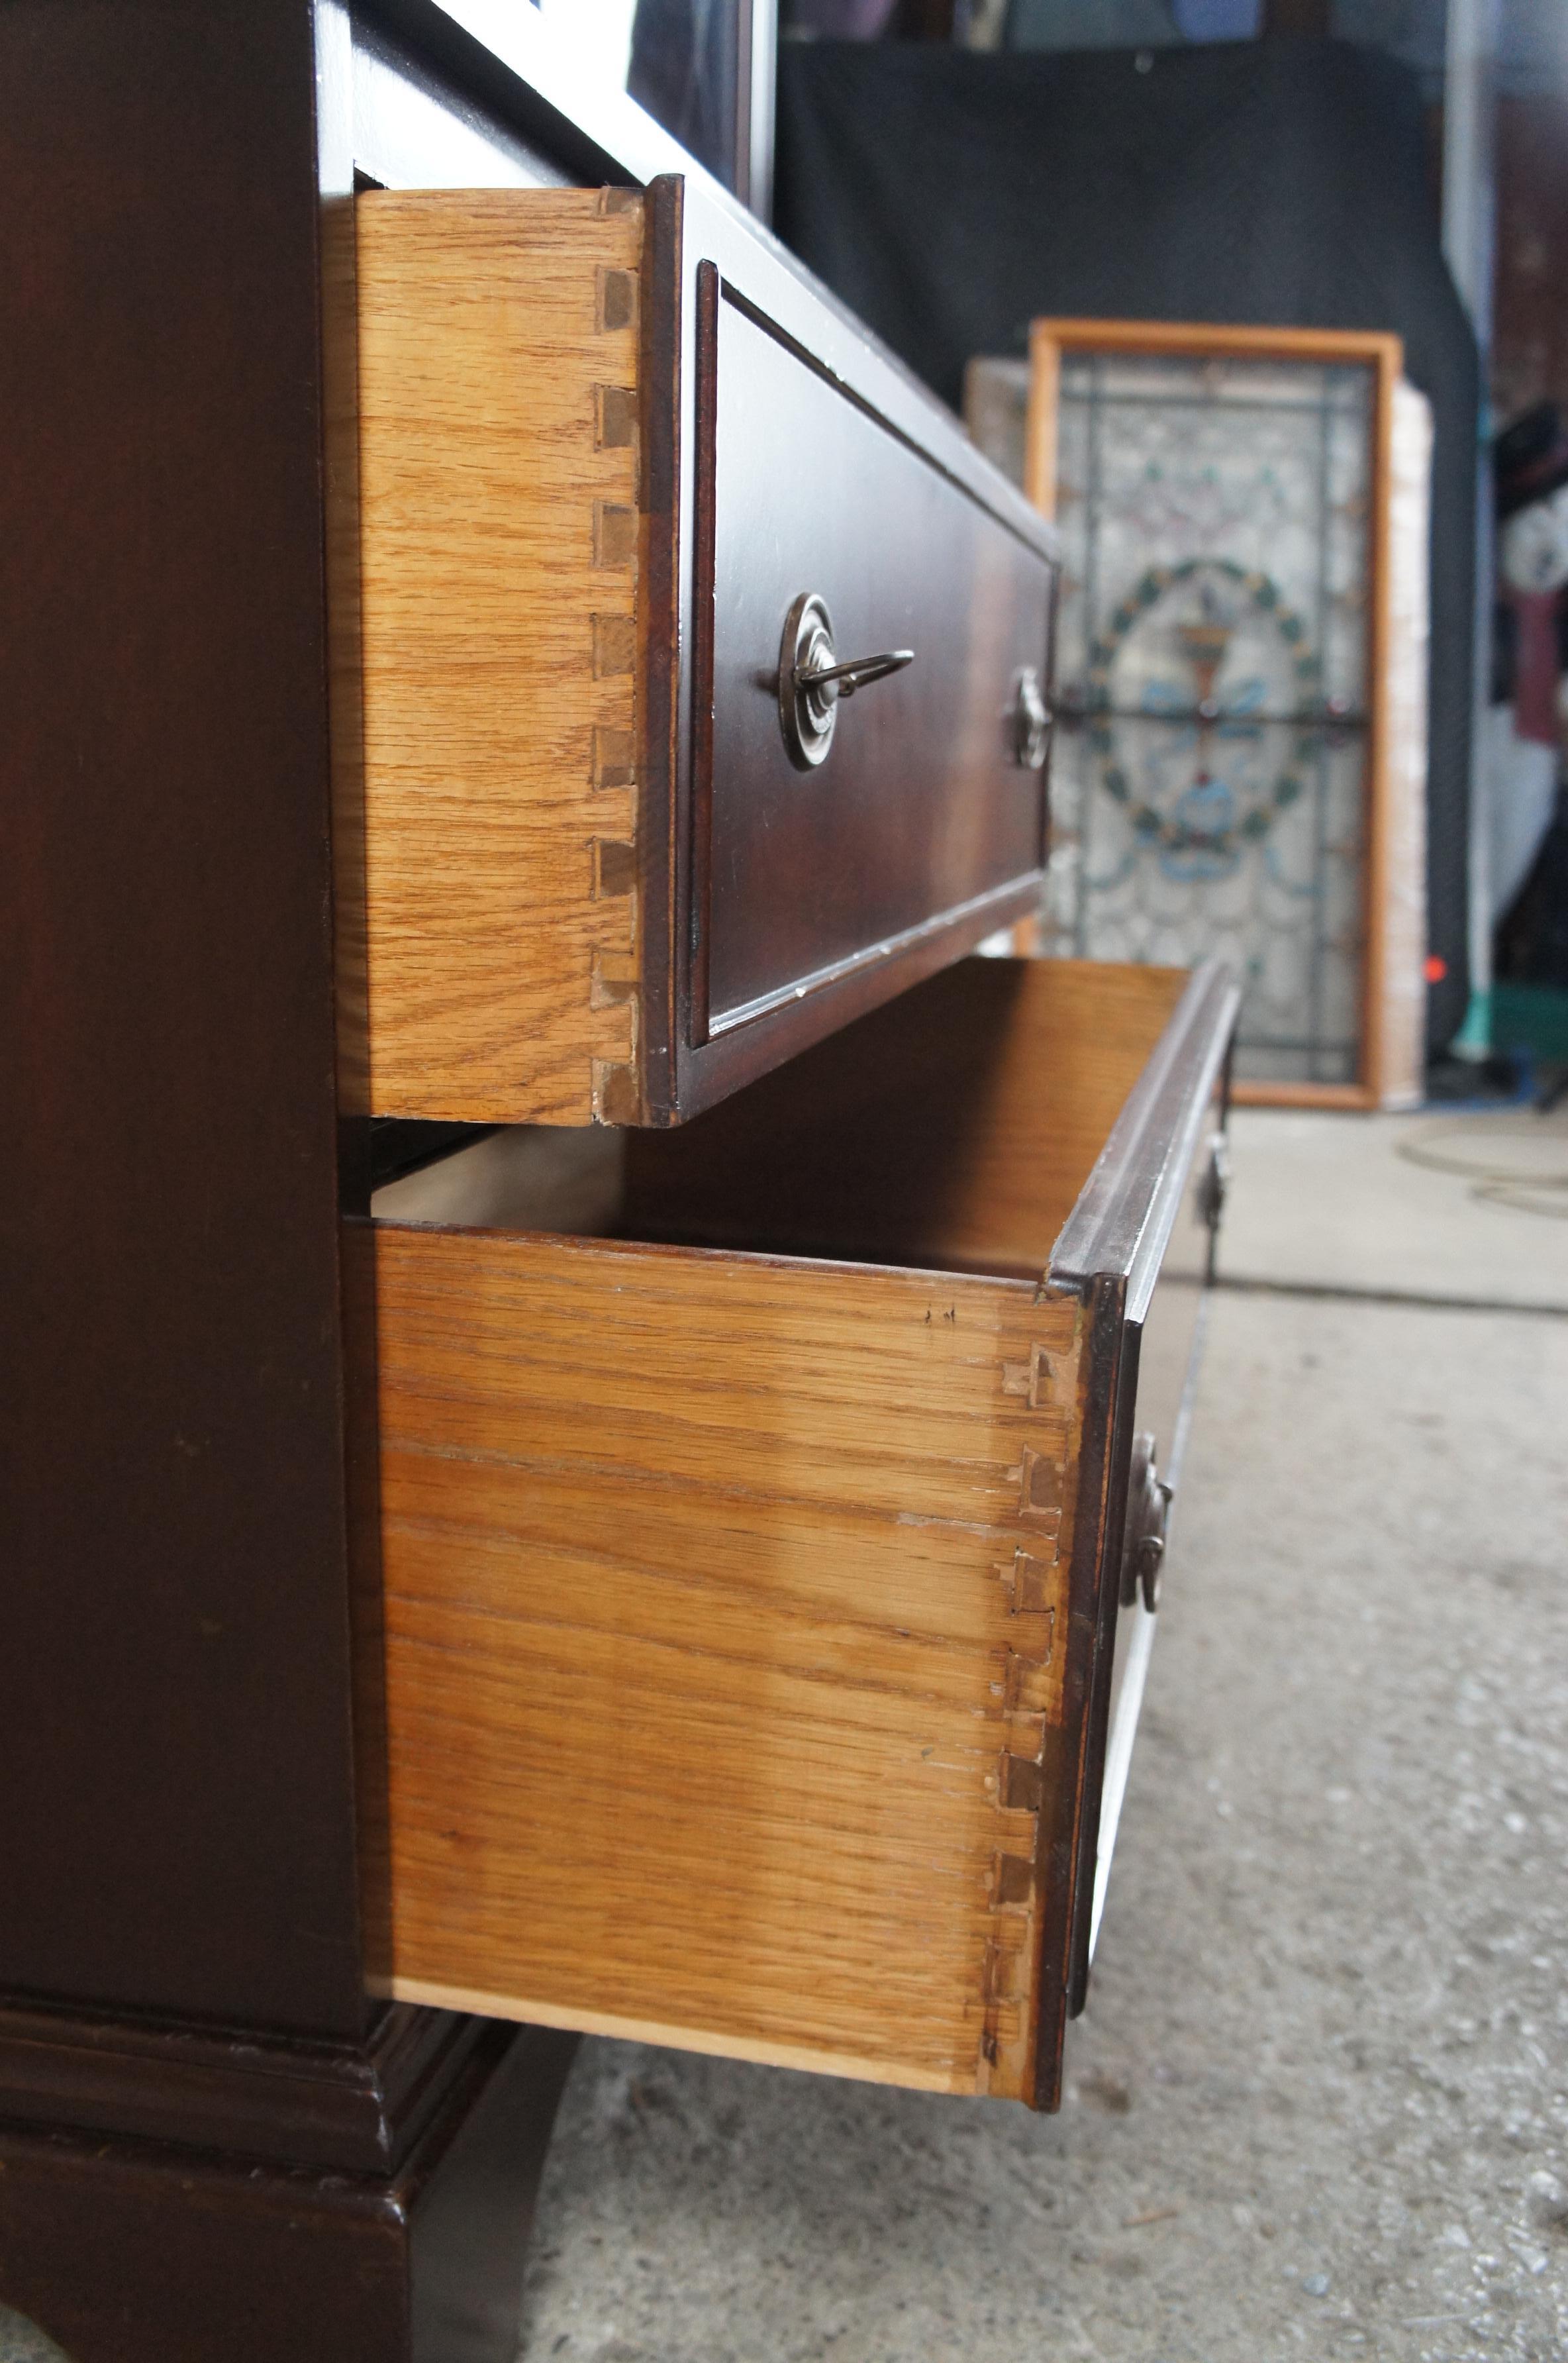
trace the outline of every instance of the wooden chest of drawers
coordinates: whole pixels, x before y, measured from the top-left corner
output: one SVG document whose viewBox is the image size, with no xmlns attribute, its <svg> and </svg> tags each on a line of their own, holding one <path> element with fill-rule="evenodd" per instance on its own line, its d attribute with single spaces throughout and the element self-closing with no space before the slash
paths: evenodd
<svg viewBox="0 0 1568 2363">
<path fill-rule="evenodd" d="M 1047 550 L 928 405 L 733 220 L 684 250 L 678 299 L 644 305 L 657 235 L 634 269 L 635 335 L 601 254 L 586 338 L 618 362 L 550 410 L 551 370 L 404 373 L 377 302 L 397 261 L 365 216 L 365 395 L 357 379 L 353 189 L 587 172 L 643 183 L 675 166 L 672 146 L 627 101 L 601 141 L 532 80 L 536 11 L 212 6 L 191 0 L 0 11 L 0 158 L 16 267 L 6 276 L 9 738 L 16 878 L 6 945 L 17 1114 L 6 1244 L 13 1390 L 0 1656 L 0 2312 L 79 2357 L 511 2362 L 522 2247 L 570 2037 L 366 1996 L 367 1980 L 494 1990 L 507 2010 L 630 2021 L 734 2047 L 962 2077 L 966 1957 L 931 1887 L 940 1975 L 898 1966 L 916 1923 L 890 1808 L 991 1647 L 956 1526 L 918 1560 L 928 1596 L 895 1621 L 911 1581 L 887 1522 L 922 1491 L 920 1436 L 982 1438 L 944 1310 L 1017 1314 L 975 1280 L 893 1337 L 916 1266 L 836 1270 L 810 1242 L 761 1263 L 657 1243 L 657 1167 L 623 1175 L 625 1136 L 574 1121 L 591 1111 L 670 1114 L 783 1055 L 790 1011 L 745 1014 L 819 958 L 801 1006 L 830 1027 L 993 915 L 1010 893 L 1003 789 L 947 706 L 921 719 L 863 932 L 845 924 L 832 826 L 819 864 L 823 942 L 801 941 L 796 890 L 770 871 L 754 931 L 714 936 L 705 1033 L 676 1030 L 693 917 L 709 907 L 695 857 L 699 387 L 746 375 L 744 296 L 825 392 L 982 519 L 1037 590 Z M 383 1342 L 389 1571 L 372 1533 L 378 1409 L 364 1276 L 377 1236 L 357 1204 L 368 1128 L 356 999 L 369 982 L 389 1076 L 379 1104 L 416 1113 L 571 1115 L 555 1132 L 500 1133 L 461 1161 L 551 1166 L 517 1213 L 573 1237 L 388 1231 Z M 806 1844 L 887 1794 L 863 1846 L 864 1929 L 895 2025 L 881 2036 L 845 1996 L 845 1861 L 822 1844 L 827 1911 L 786 1908 Z M 845 790 L 847 814 L 913 668 L 856 690 L 826 765 L 791 777 Z M 834 1461 L 821 1437 L 851 1315 L 872 1341 L 874 1426 Z M 519 417 L 573 469 L 624 471 L 530 540 L 544 470 L 514 464 Z M 907 644 L 900 615 L 861 616 L 854 571 L 809 576 L 851 656 Z M 390 1610 L 397 1956 L 389 1959 L 382 1613 Z M 711 1346 L 708 1310 L 776 1284 L 778 1319 Z M 898 1738 L 900 1697 L 931 1698 L 944 1720 L 915 1747 Z M 822 1964 L 822 2001 L 790 2013 L 779 1963 Z M 436 341 L 495 357 L 496 305 Z M 922 1687 L 904 1647 L 939 1623 L 944 1671 Z M 713 594 L 715 678 L 733 659 L 730 572 Z M 974 1785 L 931 1824 L 939 1873 Z M 792 469 L 833 520 L 849 484 Z M 624 1266 L 673 1292 L 662 1309 L 621 1284 Z"/>
<path fill-rule="evenodd" d="M 505 1134 L 382 1194 L 376 1237 L 391 1792 L 393 1994 L 938 2089 L 1055 2100 L 1065 2018 L 1084 1990 L 1119 1607 L 1157 1581 L 1170 1459 L 1217 1206 L 1210 1176 L 1236 994 L 1224 974 L 974 960 L 945 971 L 673 1134 Z"/>
<path fill-rule="evenodd" d="M 376 1115 L 506 1122 L 666 1124 L 690 1114 L 959 953 L 1036 900 L 1042 864 L 1055 538 L 948 418 L 756 230 L 675 178 L 647 189 L 368 192 L 358 200 L 359 438 L 363 715 L 363 936 L 353 968 L 368 996 L 368 1109 Z M 907 658 L 880 675 L 820 679 L 859 658 Z"/>
</svg>

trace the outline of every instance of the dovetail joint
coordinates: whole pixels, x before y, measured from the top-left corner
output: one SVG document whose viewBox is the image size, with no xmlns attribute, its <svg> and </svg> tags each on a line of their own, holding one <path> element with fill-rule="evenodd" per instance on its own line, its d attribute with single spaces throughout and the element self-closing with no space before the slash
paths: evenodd
<svg viewBox="0 0 1568 2363">
<path fill-rule="evenodd" d="M 632 1004 L 635 1020 L 639 991 L 639 980 L 635 952 L 596 947 L 593 951 L 591 976 L 591 1006 L 598 1010 Z"/>
<path fill-rule="evenodd" d="M 596 500 L 592 507 L 593 565 L 596 570 L 608 571 L 633 568 L 636 559 L 636 511 L 630 504 Z"/>
<path fill-rule="evenodd" d="M 1052 1573 L 1060 1561 L 1057 1548 L 1027 1552 L 1020 1546 L 1015 1548 L 1014 1561 L 1005 1579 L 1010 1588 L 1011 1611 L 1015 1615 L 1043 1614 L 1055 1619 L 1055 1587 Z"/>
<path fill-rule="evenodd" d="M 595 1122 L 611 1126 L 633 1125 L 640 1120 L 641 1100 L 635 1067 L 630 1064 L 613 1063 L 597 1059 L 592 1061 L 592 1108 Z"/>
<path fill-rule="evenodd" d="M 596 838 L 592 842 L 592 894 L 598 900 L 614 899 L 635 893 L 637 883 L 637 858 L 635 845 L 617 840 Z"/>
<path fill-rule="evenodd" d="M 637 273 L 624 267 L 600 266 L 597 275 L 596 294 L 596 324 L 601 333 L 613 333 L 635 328 L 637 320 L 638 293 Z"/>
<path fill-rule="evenodd" d="M 592 783 L 595 790 L 606 790 L 634 786 L 636 782 L 635 738 L 633 729 L 602 725 L 594 725 L 592 741 Z"/>
<path fill-rule="evenodd" d="M 1054 1646 L 1054 1611 L 1039 1621 L 1039 1647 L 1027 1652 L 1009 1648 L 1005 1663 L 1004 1693 L 1009 1710 L 1031 1716 L 1047 1714 L 1055 1685 L 1051 1678 Z"/>
<path fill-rule="evenodd" d="M 1060 1458 L 1026 1446 L 1022 1449 L 1019 1516 L 1052 1534 L 1059 1532 L 1063 1504 L 1063 1469 Z"/>
<path fill-rule="evenodd" d="M 1034 1902 L 1035 1867 L 1032 1858 L 999 1852 L 994 1858 L 991 1892 L 991 1906 L 994 1911 L 1026 1909 Z"/>
<path fill-rule="evenodd" d="M 1040 1811 L 1043 1792 L 1043 1771 L 1040 1762 L 1004 1751 L 1001 1757 L 999 1770 L 999 1802 L 1004 1809 L 1036 1814 Z"/>
<path fill-rule="evenodd" d="M 618 678 L 635 673 L 636 651 L 636 626 L 632 615 L 596 614 L 591 616 L 592 638 L 592 669 L 595 679 Z"/>
<path fill-rule="evenodd" d="M 597 383 L 593 388 L 595 447 L 599 449 L 635 449 L 637 438 L 637 400 L 634 388 Z"/>
</svg>

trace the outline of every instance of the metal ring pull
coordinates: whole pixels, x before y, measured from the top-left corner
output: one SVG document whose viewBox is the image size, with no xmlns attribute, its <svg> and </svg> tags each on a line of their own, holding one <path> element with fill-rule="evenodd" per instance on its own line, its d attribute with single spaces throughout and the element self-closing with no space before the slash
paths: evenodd
<svg viewBox="0 0 1568 2363">
<path fill-rule="evenodd" d="M 780 726 L 790 761 L 798 769 L 807 771 L 822 764 L 832 744 L 839 702 L 869 683 L 904 668 L 913 660 L 914 650 L 905 649 L 840 662 L 834 645 L 832 618 L 820 594 L 801 594 L 792 604 L 786 619 L 779 652 L 778 693 Z"/>
<path fill-rule="evenodd" d="M 818 688 L 830 683 L 837 684 L 837 694 L 844 699 L 851 696 L 856 689 L 904 668 L 913 661 L 914 650 L 903 649 L 805 671 L 797 667 L 795 674 L 796 688 Z"/>
<path fill-rule="evenodd" d="M 1014 677 L 1010 711 L 1012 760 L 1021 767 L 1033 771 L 1043 769 L 1049 748 L 1053 716 L 1042 688 L 1039 671 L 1033 667 L 1024 667 Z"/>
<path fill-rule="evenodd" d="M 1172 1489 L 1157 1473 L 1155 1437 L 1149 1432 L 1138 1432 L 1132 1441 L 1125 1515 L 1123 1553 L 1121 1573 L 1121 1605 L 1131 1607 L 1142 1593 L 1143 1606 L 1151 1614 L 1158 1609 Z"/>
</svg>

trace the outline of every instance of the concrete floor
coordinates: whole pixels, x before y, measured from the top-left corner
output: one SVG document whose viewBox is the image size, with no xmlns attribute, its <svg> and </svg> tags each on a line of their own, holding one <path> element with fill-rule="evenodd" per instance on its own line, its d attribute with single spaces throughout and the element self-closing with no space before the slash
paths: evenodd
<svg viewBox="0 0 1568 2363">
<path fill-rule="evenodd" d="M 1067 2102 L 1057 2118 L 599 2042 L 583 2046 L 549 2162 L 525 2304 L 526 2363 L 1271 2363 L 1275 2357 L 1562 2360 L 1568 2349 L 1568 1319 L 1538 1314 L 1359 1302 L 1260 1288 L 1217 1296 L 1187 1491 L 1088 2014 L 1070 2034 Z M 1568 1223 L 1471 1198 L 1465 1180 L 1409 1168 L 1391 1143 L 1427 1121 L 1247 1115 L 1239 1126 L 1228 1267 L 1246 1281 L 1568 1304 Z"/>
<path fill-rule="evenodd" d="M 1441 1111 L 1354 1117 L 1317 1113 L 1237 1110 L 1231 1119 L 1232 1191 L 1220 1266 L 1229 1275 L 1294 1284 L 1568 1309 L 1568 1115 L 1567 1106 L 1545 1119 L 1527 1108 L 1464 1115 Z"/>
</svg>

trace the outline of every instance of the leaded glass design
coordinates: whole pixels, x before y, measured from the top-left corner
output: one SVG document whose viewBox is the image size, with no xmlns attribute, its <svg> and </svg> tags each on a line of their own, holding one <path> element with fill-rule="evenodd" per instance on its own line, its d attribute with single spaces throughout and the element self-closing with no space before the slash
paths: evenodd
<svg viewBox="0 0 1568 2363">
<path fill-rule="evenodd" d="M 1066 549 L 1056 671 L 1060 722 L 1053 760 L 1053 846 L 1044 915 L 1047 949 L 1056 954 L 1187 965 L 1213 951 L 1230 956 L 1245 979 L 1237 1074 L 1272 1082 L 1344 1084 L 1358 1080 L 1363 962 L 1373 374 L 1364 364 L 1070 351 L 1062 355 L 1057 438 L 1057 516 Z M 993 380 L 988 399 L 999 416 L 1002 384 Z"/>
</svg>

